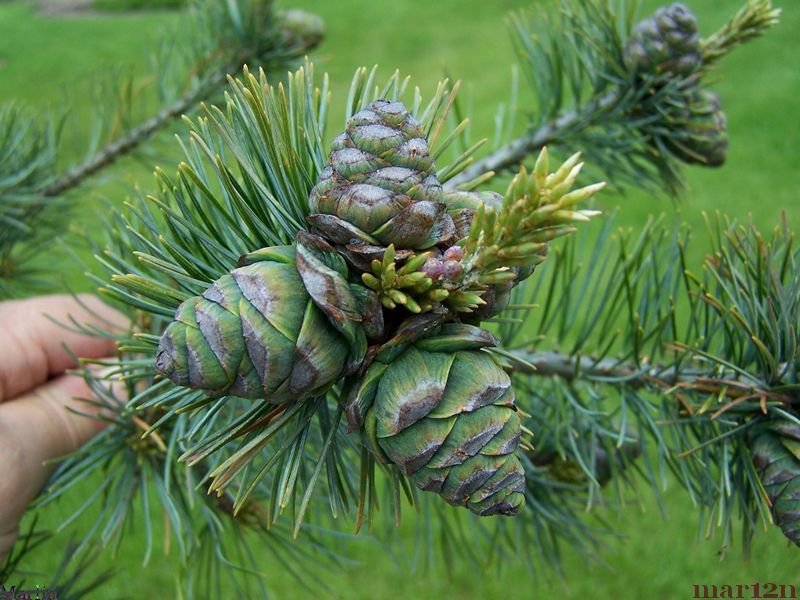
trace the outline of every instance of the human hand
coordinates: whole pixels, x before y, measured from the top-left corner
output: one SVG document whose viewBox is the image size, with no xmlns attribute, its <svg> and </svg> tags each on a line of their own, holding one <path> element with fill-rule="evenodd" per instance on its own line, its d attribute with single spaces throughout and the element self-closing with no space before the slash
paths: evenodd
<svg viewBox="0 0 800 600">
<path fill-rule="evenodd" d="M 19 522 L 29 503 L 39 491 L 53 467 L 44 465 L 44 461 L 67 454 L 77 449 L 103 428 L 103 421 L 86 417 L 72 412 L 68 408 L 86 412 L 89 405 L 77 399 L 93 397 L 91 392 L 81 376 L 64 373 L 77 365 L 73 357 L 96 358 L 112 355 L 116 349 L 112 339 L 81 335 L 68 330 L 57 323 L 93 324 L 103 329 L 125 326 L 125 318 L 93 296 L 85 295 L 78 300 L 68 295 L 52 295 L 16 301 L 0 302 L 0 470 L 0 565 L 17 539 Z"/>
</svg>

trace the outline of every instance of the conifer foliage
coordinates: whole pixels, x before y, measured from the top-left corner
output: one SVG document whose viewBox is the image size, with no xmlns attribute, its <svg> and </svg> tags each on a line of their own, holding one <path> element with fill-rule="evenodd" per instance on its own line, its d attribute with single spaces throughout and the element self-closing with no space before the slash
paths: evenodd
<svg viewBox="0 0 800 600">
<path fill-rule="evenodd" d="M 222 105 L 202 104 L 180 139 L 183 161 L 157 170 L 158 189 L 108 219 L 107 241 L 90 273 L 106 300 L 130 314 L 132 330 L 117 338 L 118 357 L 99 371 L 87 360 L 85 374 L 111 426 L 60 465 L 39 501 L 43 506 L 101 469 L 103 480 L 82 510 L 103 497 L 101 515 L 81 545 L 118 543 L 122 524 L 140 517 L 149 541 L 154 537 L 148 502 L 157 497 L 180 554 L 186 558 L 187 595 L 204 589 L 200 574 L 216 581 L 216 561 L 238 556 L 242 573 L 259 571 L 250 544 L 264 542 L 292 566 L 327 548 L 325 529 L 367 529 L 388 516 L 399 521 L 406 505 L 439 517 L 443 539 L 456 539 L 452 519 L 469 519 L 474 541 L 441 548 L 501 558 L 513 554 L 532 564 L 555 563 L 563 540 L 591 555 L 600 539 L 581 513 L 602 498 L 620 502 L 622 488 L 641 475 L 654 484 L 668 467 L 729 537 L 739 510 L 746 540 L 758 522 L 775 523 L 798 546 L 800 257 L 785 224 L 770 237 L 723 219 L 709 225 L 713 251 L 699 277 L 685 267 L 686 232 L 651 223 L 636 235 L 612 236 L 608 220 L 593 242 L 582 230 L 599 215 L 590 205 L 607 183 L 677 194 L 683 165 L 722 165 L 729 142 L 722 100 L 705 85 L 709 69 L 732 49 L 775 24 L 779 13 L 766 0 L 750 0 L 722 29 L 706 38 L 688 6 L 674 3 L 638 20 L 634 3 L 612 0 L 566 0 L 549 17 L 513 17 L 516 48 L 536 102 L 522 131 L 501 119 L 497 143 L 477 159 L 479 146 L 466 140 L 457 85 L 444 80 L 427 100 L 397 72 L 380 82 L 376 70 L 358 69 L 347 96 L 345 120 L 331 118 L 329 85 L 309 61 L 283 79 L 245 67 L 230 83 Z M 283 43 L 314 38 L 316 25 L 281 34 Z M 23 144 L 19 161 L 45 154 Z M 451 518 L 446 503 L 469 509 Z"/>
</svg>

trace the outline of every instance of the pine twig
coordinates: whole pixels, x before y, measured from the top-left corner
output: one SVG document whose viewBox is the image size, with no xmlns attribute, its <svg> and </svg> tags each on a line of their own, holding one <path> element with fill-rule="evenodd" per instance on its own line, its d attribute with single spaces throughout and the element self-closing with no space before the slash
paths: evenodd
<svg viewBox="0 0 800 600">
<path fill-rule="evenodd" d="M 512 368 L 515 372 L 539 376 L 556 376 L 569 382 L 579 379 L 600 383 L 605 383 L 637 389 L 656 387 L 669 390 L 692 390 L 707 394 L 711 393 L 720 394 L 732 400 L 714 413 L 711 418 L 715 418 L 730 408 L 747 400 L 758 400 L 759 410 L 766 411 L 766 399 L 791 407 L 796 401 L 792 396 L 765 389 L 733 379 L 721 377 L 711 377 L 703 373 L 683 372 L 677 368 L 658 364 L 648 365 L 638 365 L 633 362 L 625 362 L 612 358 L 597 360 L 587 356 L 571 355 L 555 351 L 533 352 L 509 351 L 512 358 Z"/>
<path fill-rule="evenodd" d="M 460 173 L 445 183 L 444 188 L 453 189 L 489 172 L 497 173 L 517 168 L 525 158 L 556 142 L 568 132 L 573 135 L 587 129 L 616 105 L 621 97 L 619 91 L 615 90 L 598 99 L 578 108 L 569 111 L 550 121 L 544 123 L 501 147 L 482 159 L 474 162 Z"/>
<path fill-rule="evenodd" d="M 551 70 L 546 78 L 539 73 L 532 75 L 536 93 L 554 98 L 550 106 L 540 106 L 540 115 L 534 115 L 527 131 L 468 167 L 444 185 L 451 190 L 486 175 L 515 169 L 527 158 L 545 146 L 574 145 L 579 138 L 583 143 L 595 144 L 604 137 L 612 138 L 610 126 L 616 122 L 624 131 L 626 153 L 635 154 L 639 145 L 664 128 L 658 121 L 664 108 L 697 89 L 700 81 L 711 65 L 736 47 L 762 34 L 779 21 L 780 9 L 773 9 L 771 0 L 750 0 L 718 31 L 700 42 L 700 60 L 691 74 L 668 79 L 655 75 L 646 76 L 635 71 L 636 66 L 620 60 L 624 55 L 625 31 L 617 30 L 618 25 L 612 21 L 615 13 L 596 9 L 602 4 L 587 2 L 579 9 L 567 0 L 563 0 L 562 13 L 571 15 L 560 26 L 584 29 L 583 34 L 589 36 L 594 20 L 609 20 L 602 27 L 607 43 L 619 46 L 613 49 L 598 45 L 580 49 L 578 42 L 545 44 L 538 41 L 543 32 L 529 32 L 519 25 L 515 33 L 520 36 L 521 55 L 532 65 L 549 65 Z M 683 156 L 673 157 L 660 146 L 655 153 L 648 151 L 647 155 L 672 193 L 677 192 L 679 179 L 675 158 L 687 161 Z M 567 77 L 573 90 L 573 109 L 566 105 L 565 82 L 558 79 L 562 74 L 562 72 L 575 71 Z M 678 141 L 687 135 L 673 123 L 667 123 Z M 632 180 L 638 185 L 651 184 L 642 172 Z M 582 96 L 586 87 L 592 87 L 592 95 Z M 526 34 L 537 40 L 533 45 L 527 43 Z M 593 129 L 602 134 L 588 138 Z M 552 116 L 550 120 L 537 121 Z"/>
<path fill-rule="evenodd" d="M 132 151 L 164 127 L 167 122 L 181 116 L 225 82 L 228 69 L 214 74 L 203 84 L 185 94 L 174 103 L 132 129 L 124 136 L 112 141 L 82 163 L 73 167 L 45 188 L 42 194 L 47 197 L 59 196 L 80 185 L 90 176 L 108 166 L 122 156 Z"/>
<path fill-rule="evenodd" d="M 703 65 L 709 65 L 728 53 L 734 48 L 752 39 L 761 35 L 768 29 L 778 23 L 781 9 L 773 9 L 771 0 L 748 0 L 746 4 L 724 25 L 716 32 L 701 42 L 703 50 Z"/>
<path fill-rule="evenodd" d="M 225 84 L 230 74 L 238 73 L 249 60 L 259 58 L 253 49 L 246 48 L 238 53 L 231 62 L 212 72 L 203 80 L 170 105 L 132 129 L 123 137 L 113 140 L 82 163 L 73 167 L 45 188 L 43 195 L 47 197 L 58 196 L 78 186 L 88 177 L 111 164 L 120 157 L 132 151 L 159 131 L 170 121 L 180 117 Z M 308 52 L 316 46 L 321 39 L 321 34 L 314 29 L 320 26 L 313 20 L 317 17 L 298 10 L 281 12 L 280 17 L 283 21 L 281 36 L 286 48 L 282 49 L 282 58 L 289 58 Z M 203 59 L 201 63 L 210 61 L 210 56 Z"/>
</svg>

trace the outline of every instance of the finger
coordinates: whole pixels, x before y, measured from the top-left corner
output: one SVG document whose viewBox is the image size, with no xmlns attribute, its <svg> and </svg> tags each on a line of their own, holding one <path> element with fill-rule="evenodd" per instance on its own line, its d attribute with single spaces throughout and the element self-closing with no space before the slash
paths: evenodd
<svg viewBox="0 0 800 600">
<path fill-rule="evenodd" d="M 0 556 L 9 550 L 16 536 L 18 524 L 30 501 L 36 496 L 55 466 L 42 464 L 49 460 L 75 451 L 104 427 L 103 421 L 78 414 L 67 409 L 90 413 L 95 411 L 95 407 L 76 398 L 93 397 L 87 385 L 81 377 L 73 375 L 62 375 L 9 402 L 0 405 L 0 464 L 4 465 L 3 476 L 0 480 Z"/>
<path fill-rule="evenodd" d="M 71 353 L 79 357 L 96 358 L 113 354 L 115 350 L 114 340 L 102 337 L 93 337 L 70 330 L 59 324 L 70 325 L 74 323 L 99 327 L 106 330 L 123 330 L 127 325 L 127 318 L 92 295 L 81 295 L 77 298 L 67 295 L 52 295 L 23 300 L 0 303 L 0 402 L 13 398 L 76 365 Z"/>
</svg>

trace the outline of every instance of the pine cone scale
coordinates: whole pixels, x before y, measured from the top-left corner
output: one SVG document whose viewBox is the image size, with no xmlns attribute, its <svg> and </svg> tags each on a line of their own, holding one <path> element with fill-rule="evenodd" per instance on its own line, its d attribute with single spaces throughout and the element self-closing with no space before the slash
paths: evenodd
<svg viewBox="0 0 800 600">
<path fill-rule="evenodd" d="M 286 338 L 290 340 L 298 338 L 307 296 L 297 269 L 280 268 L 280 263 L 267 263 L 263 269 L 252 265 L 233 270 L 232 276 L 243 297 L 266 321 Z M 264 285 L 265 280 L 270 282 L 269 286 Z"/>
<path fill-rule="evenodd" d="M 447 502 L 456 506 L 466 506 L 472 495 L 479 491 L 497 471 L 501 467 L 502 459 L 481 456 L 468 463 L 461 464 L 450 470 L 442 486 L 440 493 Z"/>
<path fill-rule="evenodd" d="M 427 419 L 421 420 L 395 435 L 380 440 L 380 446 L 390 460 L 402 468 L 407 475 L 411 475 L 427 465 L 431 459 L 440 449 L 455 425 L 456 418 L 449 419 Z"/>
<path fill-rule="evenodd" d="M 501 456 L 514 453 L 517 449 L 521 433 L 518 419 L 509 416 L 502 429 L 490 440 L 481 448 L 480 453 L 487 456 Z"/>
<path fill-rule="evenodd" d="M 224 371 L 229 383 L 236 377 L 236 367 L 241 360 L 245 349 L 235 341 L 242 336 L 242 324 L 234 315 L 218 304 L 213 302 L 196 302 L 194 309 L 195 317 L 199 331 Z"/>
<path fill-rule="evenodd" d="M 378 439 L 395 435 L 420 420 L 436 407 L 445 390 L 448 374 L 455 357 L 444 354 L 424 356 L 415 348 L 411 348 L 390 364 L 378 385 L 377 394 L 386 400 L 376 406 L 377 432 Z"/>
<path fill-rule="evenodd" d="M 501 371 L 491 368 L 493 364 L 491 359 L 487 354 L 462 351 L 457 354 L 458 360 L 454 361 L 452 369 L 452 384 L 448 386 L 440 401 L 429 416 L 438 418 L 451 416 L 466 412 L 472 412 L 484 406 L 494 404 L 501 400 L 511 389 L 510 379 Z M 513 392 L 509 399 L 513 406 Z"/>
<path fill-rule="evenodd" d="M 349 127 L 347 132 L 357 147 L 380 157 L 385 152 L 403 143 L 405 137 L 404 132 L 382 123 L 374 122 L 372 123 L 359 124 Z"/>
<path fill-rule="evenodd" d="M 268 381 L 272 378 L 276 378 L 289 372 L 294 345 L 292 341 L 272 326 L 268 319 L 249 302 L 243 301 L 239 313 L 239 318 L 242 324 L 244 344 L 248 357 L 253 365 L 257 375 L 261 381 Z"/>
<path fill-rule="evenodd" d="M 348 354 L 348 346 L 343 337 L 339 336 L 318 308 L 309 302 L 294 351 L 294 359 L 290 375 L 290 389 L 293 396 L 298 397 L 314 390 L 338 378 L 344 366 L 342 358 Z M 325 335 L 319 334 L 325 331 Z"/>
<path fill-rule="evenodd" d="M 178 321 L 188 326 L 186 333 L 187 363 L 187 368 L 190 379 L 195 379 L 202 381 L 203 385 L 213 391 L 224 386 L 230 381 L 227 374 L 221 364 L 217 354 L 205 336 L 198 323 L 195 303 L 187 305 Z"/>
<path fill-rule="evenodd" d="M 347 187 L 343 194 L 330 194 L 321 199 L 319 209 L 334 212 L 341 218 L 352 223 L 364 231 L 374 231 L 393 216 L 411 204 L 412 200 L 408 196 L 368 183 L 358 183 Z"/>
<path fill-rule="evenodd" d="M 441 468 L 458 465 L 481 452 L 487 444 L 493 440 L 504 428 L 509 419 L 516 415 L 510 409 L 506 411 L 489 409 L 465 413 L 457 419 L 455 425 L 440 449 L 432 458 L 428 464 L 432 468 Z"/>
</svg>

